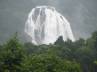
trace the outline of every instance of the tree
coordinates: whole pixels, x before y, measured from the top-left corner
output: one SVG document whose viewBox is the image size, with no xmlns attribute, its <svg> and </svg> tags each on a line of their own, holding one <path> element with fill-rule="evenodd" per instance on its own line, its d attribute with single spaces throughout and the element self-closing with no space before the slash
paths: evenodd
<svg viewBox="0 0 97 72">
<path fill-rule="evenodd" d="M 61 36 L 56 40 L 55 45 L 58 45 L 63 46 L 64 44 L 63 37 Z"/>
<path fill-rule="evenodd" d="M 24 47 L 22 45 L 17 38 L 17 34 L 15 34 L 15 36 L 9 40 L 6 44 L 3 45 L 3 49 L 0 56 L 0 72 L 21 72 L 21 63 L 24 58 L 24 54 L 25 54 L 22 48 Z"/>
<path fill-rule="evenodd" d="M 82 72 L 81 69 L 80 64 L 75 62 L 76 61 L 70 61 L 63 59 L 62 59 L 59 57 L 55 55 L 51 54 L 40 54 L 38 55 L 33 55 L 28 58 L 24 63 L 25 63 L 24 66 L 24 71 L 22 72 Z M 29 59 L 29 63 L 28 61 Z"/>
</svg>

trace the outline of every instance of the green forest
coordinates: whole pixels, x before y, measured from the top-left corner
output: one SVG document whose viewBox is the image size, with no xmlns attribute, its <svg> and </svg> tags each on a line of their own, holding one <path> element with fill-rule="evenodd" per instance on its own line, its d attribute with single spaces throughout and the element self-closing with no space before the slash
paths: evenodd
<svg viewBox="0 0 97 72">
<path fill-rule="evenodd" d="M 64 42 L 62 37 L 60 36 L 54 44 L 46 45 L 38 45 L 38 46 L 33 44 L 29 42 L 24 43 L 19 40 L 17 32 L 7 41 L 3 44 L 0 45 L 0 72 L 97 72 L 97 30 L 90 35 L 92 36 L 86 39 L 80 38 L 80 39 L 73 42 L 70 40 L 69 39 L 65 42 Z"/>
</svg>

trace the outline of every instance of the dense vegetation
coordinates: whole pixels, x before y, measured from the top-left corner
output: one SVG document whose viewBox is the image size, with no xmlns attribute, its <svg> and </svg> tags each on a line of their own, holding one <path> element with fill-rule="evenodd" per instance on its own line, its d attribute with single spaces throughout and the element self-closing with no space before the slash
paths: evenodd
<svg viewBox="0 0 97 72">
<path fill-rule="evenodd" d="M 64 42 L 61 36 L 52 46 L 52 44 L 48 45 L 41 45 L 37 46 L 31 43 L 24 43 L 24 44 L 19 41 L 16 33 L 15 36 L 14 36 L 4 44 L 2 45 L 0 45 L 0 72 L 97 72 L 97 32 L 94 32 L 91 37 L 86 40 L 82 39 L 76 40 L 78 41 L 73 42 L 70 40 Z"/>
</svg>

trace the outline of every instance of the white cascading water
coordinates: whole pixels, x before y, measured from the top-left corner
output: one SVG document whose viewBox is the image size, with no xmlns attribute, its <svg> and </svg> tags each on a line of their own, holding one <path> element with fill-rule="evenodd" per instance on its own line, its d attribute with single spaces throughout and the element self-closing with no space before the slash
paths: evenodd
<svg viewBox="0 0 97 72">
<path fill-rule="evenodd" d="M 25 25 L 25 31 L 32 39 L 32 43 L 37 44 L 35 45 L 46 44 L 52 43 L 52 44 L 57 40 L 59 36 L 62 36 L 64 41 L 67 41 L 65 40 L 69 39 L 73 41 L 75 40 L 71 29 L 70 24 L 65 17 L 60 14 L 60 13 L 56 11 L 54 7 L 48 6 L 37 6 L 35 9 L 34 7 L 30 13 L 29 12 L 28 18 Z"/>
</svg>

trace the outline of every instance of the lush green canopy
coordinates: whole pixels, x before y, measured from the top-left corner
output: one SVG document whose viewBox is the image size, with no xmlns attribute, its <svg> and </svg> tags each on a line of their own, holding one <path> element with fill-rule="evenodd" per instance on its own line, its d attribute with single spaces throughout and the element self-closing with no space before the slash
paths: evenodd
<svg viewBox="0 0 97 72">
<path fill-rule="evenodd" d="M 17 37 L 17 32 L 14 37 L 13 37 L 4 44 L 2 45 L 0 45 L 0 72 L 97 72 L 97 40 L 97 32 L 94 32 L 91 37 L 86 40 L 82 39 L 76 40 L 78 41 L 73 42 L 70 40 L 64 42 L 61 36 L 59 39 L 54 43 L 56 44 L 45 45 L 41 45 L 37 46 L 32 44 L 33 43 L 24 43 L 24 44 L 19 41 Z"/>
</svg>

